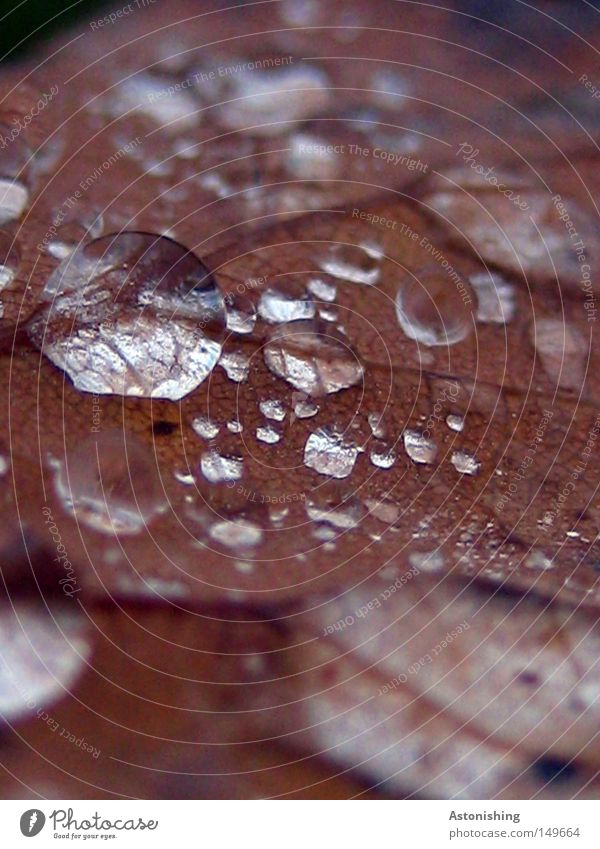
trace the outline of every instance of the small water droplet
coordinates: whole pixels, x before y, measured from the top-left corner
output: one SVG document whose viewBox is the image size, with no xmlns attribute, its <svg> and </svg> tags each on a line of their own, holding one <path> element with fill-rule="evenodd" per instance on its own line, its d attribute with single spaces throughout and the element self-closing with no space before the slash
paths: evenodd
<svg viewBox="0 0 600 849">
<path fill-rule="evenodd" d="M 383 414 L 372 412 L 368 414 L 368 422 L 372 432 L 373 436 L 377 438 L 383 438 L 385 435 L 385 430 L 383 426 Z"/>
<path fill-rule="evenodd" d="M 516 309 L 514 288 L 499 273 L 483 272 L 471 276 L 469 280 L 477 295 L 477 320 L 486 323 L 504 324 L 508 323 L 513 319 Z"/>
<path fill-rule="evenodd" d="M 318 405 L 312 401 L 307 399 L 302 399 L 295 404 L 294 411 L 295 417 L 299 419 L 310 418 L 314 416 L 318 413 L 319 409 Z"/>
<path fill-rule="evenodd" d="M 209 419 L 207 417 L 199 416 L 192 421 L 192 427 L 195 432 L 204 439 L 211 440 L 218 434 L 220 429 L 219 425 L 213 422 Z"/>
<path fill-rule="evenodd" d="M 227 328 L 232 332 L 241 335 L 250 334 L 254 329 L 256 322 L 256 309 L 252 301 L 244 296 L 240 295 L 234 295 L 229 294 L 226 298 L 227 308 Z"/>
<path fill-rule="evenodd" d="M 307 284 L 307 289 L 314 297 L 322 301 L 329 302 L 334 302 L 336 297 L 337 290 L 335 285 L 326 281 L 321 278 L 317 278 L 310 280 Z"/>
<path fill-rule="evenodd" d="M 396 312 L 399 324 L 404 332 L 409 338 L 427 346 L 452 345 L 466 339 L 473 330 L 472 310 L 474 306 L 470 288 L 461 281 L 456 282 L 438 268 L 421 271 L 417 279 L 412 279 L 399 289 L 396 298 Z"/>
<path fill-rule="evenodd" d="M 263 319 L 271 323 L 280 323 L 313 318 L 315 314 L 315 301 L 304 298 L 294 298 L 283 292 L 270 288 L 262 293 L 259 303 L 258 312 Z"/>
<path fill-rule="evenodd" d="M 377 256 L 368 247 L 349 244 L 337 244 L 328 247 L 327 252 L 320 261 L 320 267 L 326 272 L 337 278 L 354 283 L 366 285 L 374 285 L 380 277 L 380 267 Z"/>
<path fill-rule="evenodd" d="M 274 444 L 280 441 L 281 436 L 275 428 L 271 426 L 259 426 L 256 430 L 257 439 L 268 444 Z"/>
<path fill-rule="evenodd" d="M 400 513 L 399 507 L 391 501 L 383 500 L 367 499 L 365 504 L 370 514 L 385 524 L 392 525 L 398 520 Z"/>
<path fill-rule="evenodd" d="M 0 231 L 0 292 L 12 283 L 17 273 L 20 261 L 20 254 L 15 240 L 6 231 Z"/>
<path fill-rule="evenodd" d="M 471 455 L 463 451 L 454 451 L 451 456 L 451 461 L 456 470 L 461 474 L 474 475 L 479 471 L 481 464 Z"/>
<path fill-rule="evenodd" d="M 553 568 L 555 564 L 552 559 L 541 550 L 533 549 L 527 556 L 525 560 L 525 565 L 530 568 L 541 570 L 548 570 Z"/>
<path fill-rule="evenodd" d="M 446 418 L 446 422 L 449 428 L 453 431 L 460 432 L 464 429 L 464 419 L 462 416 L 454 414 L 449 414 Z"/>
<path fill-rule="evenodd" d="M 308 396 L 317 397 L 336 392 L 354 385 L 362 379 L 363 375 L 362 365 L 348 345 L 333 329 L 326 328 L 319 333 L 311 322 L 292 322 L 276 329 L 272 334 L 264 349 L 265 362 L 271 371 Z"/>
<path fill-rule="evenodd" d="M 15 179 L 0 179 L 0 225 L 3 225 L 11 221 L 19 219 L 27 207 L 29 202 L 29 192 L 24 184 Z"/>
<path fill-rule="evenodd" d="M 420 572 L 439 572 L 444 566 L 444 557 L 442 552 L 438 550 L 428 552 L 418 551 L 411 552 L 408 557 L 410 564 Z"/>
<path fill-rule="evenodd" d="M 370 456 L 371 462 L 377 467 L 383 469 L 388 469 L 392 467 L 396 460 L 396 455 L 393 449 L 382 447 L 381 449 L 374 447 L 371 451 Z"/>
<path fill-rule="evenodd" d="M 88 438 L 67 455 L 65 462 L 59 464 L 55 480 L 56 490 L 66 509 L 87 526 L 105 533 L 124 534 L 135 534 L 140 532 L 150 520 L 164 509 L 164 497 L 156 469 L 156 462 L 152 454 L 143 444 L 132 437 L 115 430 L 107 430 Z"/>
<path fill-rule="evenodd" d="M 357 527 L 365 515 L 365 511 L 361 504 L 355 499 L 340 503 L 317 491 L 316 495 L 306 501 L 305 506 L 307 516 L 313 521 L 326 523 L 341 530 L 347 530 Z"/>
<path fill-rule="evenodd" d="M 201 456 L 201 470 L 205 478 L 212 483 L 238 480 L 242 477 L 243 471 L 243 460 L 239 457 L 233 457 L 223 456 L 215 451 L 211 451 Z"/>
<path fill-rule="evenodd" d="M 219 365 L 225 370 L 228 378 L 234 382 L 239 383 L 246 381 L 248 377 L 250 362 L 246 354 L 240 351 L 224 353 L 219 361 Z"/>
<path fill-rule="evenodd" d="M 233 420 L 227 423 L 227 427 L 230 432 L 237 434 L 241 433 L 243 430 L 243 426 L 239 420 Z"/>
<path fill-rule="evenodd" d="M 425 437 L 417 431 L 409 429 L 403 432 L 403 438 L 405 449 L 409 457 L 416 463 L 425 464 L 429 464 L 433 463 L 437 454 L 437 447 L 433 441 Z"/>
<path fill-rule="evenodd" d="M 322 428 L 309 436 L 305 446 L 304 461 L 306 465 L 321 474 L 339 479 L 349 476 L 352 472 L 357 458 L 362 449 L 352 443 L 345 441 L 342 435 L 325 428 Z"/>
<path fill-rule="evenodd" d="M 267 418 L 279 422 L 284 420 L 286 413 L 285 408 L 282 402 L 278 400 L 265 400 L 260 402 L 259 407 L 262 414 Z"/>
<path fill-rule="evenodd" d="M 216 523 L 211 527 L 209 532 L 211 537 L 216 541 L 230 548 L 247 548 L 256 546 L 262 540 L 262 531 L 260 527 L 245 519 L 240 518 L 238 519 L 220 521 Z"/>
</svg>

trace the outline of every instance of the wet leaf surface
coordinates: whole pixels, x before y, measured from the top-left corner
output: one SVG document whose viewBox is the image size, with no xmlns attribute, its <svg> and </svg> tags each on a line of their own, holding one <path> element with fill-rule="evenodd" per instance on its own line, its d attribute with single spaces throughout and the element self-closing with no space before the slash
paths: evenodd
<svg viewBox="0 0 600 849">
<path fill-rule="evenodd" d="M 17 726 L 1 741 L 6 793 L 75 798 L 93 795 L 168 797 L 359 795 L 491 798 L 596 796 L 597 745 L 598 482 L 600 478 L 595 273 L 599 258 L 597 136 L 592 46 L 599 34 L 593 16 L 566 2 L 520 8 L 508 22 L 505 11 L 378 3 L 279 4 L 218 10 L 181 1 L 172 9 L 152 7 L 106 31 L 82 25 L 76 42 L 67 34 L 22 66 L 7 67 L 1 78 L 0 269 L 0 494 L 4 519 L 0 535 L 2 657 L 19 658 L 46 719 L 35 718 L 8 693 L 3 715 Z M 84 669 L 44 667 L 44 643 L 60 618 L 86 646 Z M 469 624 L 431 661 L 419 662 L 463 621 Z M 365 616 L 356 613 L 392 585 L 398 589 Z M 11 603 L 17 597 L 25 612 L 21 638 Z"/>
</svg>

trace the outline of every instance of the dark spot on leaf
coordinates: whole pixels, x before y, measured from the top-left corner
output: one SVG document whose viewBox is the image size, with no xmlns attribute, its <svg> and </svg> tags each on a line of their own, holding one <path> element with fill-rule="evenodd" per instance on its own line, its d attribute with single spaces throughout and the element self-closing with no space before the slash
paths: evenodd
<svg viewBox="0 0 600 849">
<path fill-rule="evenodd" d="M 164 420 L 159 420 L 152 423 L 152 431 L 155 436 L 168 436 L 172 434 L 176 429 L 177 425 L 168 421 Z"/>
<path fill-rule="evenodd" d="M 574 763 L 565 761 L 559 758 L 552 756 L 544 756 L 534 763 L 532 768 L 537 777 L 544 783 L 557 782 L 563 783 L 572 779 L 577 774 L 577 769 Z"/>
</svg>

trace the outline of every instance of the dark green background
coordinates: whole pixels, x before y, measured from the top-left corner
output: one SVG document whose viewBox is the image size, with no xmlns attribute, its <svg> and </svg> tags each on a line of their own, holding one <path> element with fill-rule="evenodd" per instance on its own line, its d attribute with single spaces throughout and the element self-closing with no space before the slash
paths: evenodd
<svg viewBox="0 0 600 849">
<path fill-rule="evenodd" d="M 21 57 L 39 41 L 46 39 L 58 30 L 64 28 L 82 18 L 89 17 L 99 9 L 119 4 L 96 0 L 27 0 L 0 0 L 0 61 L 9 61 Z"/>
</svg>

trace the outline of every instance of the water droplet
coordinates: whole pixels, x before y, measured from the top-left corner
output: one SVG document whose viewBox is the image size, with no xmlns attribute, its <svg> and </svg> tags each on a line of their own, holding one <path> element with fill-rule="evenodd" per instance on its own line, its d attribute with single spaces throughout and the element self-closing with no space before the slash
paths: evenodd
<svg viewBox="0 0 600 849">
<path fill-rule="evenodd" d="M 237 434 L 241 433 L 243 430 L 243 426 L 239 420 L 233 420 L 227 423 L 227 427 L 230 432 Z"/>
<path fill-rule="evenodd" d="M 454 451 L 451 456 L 451 461 L 456 470 L 461 474 L 474 475 L 479 471 L 481 465 L 474 457 L 467 453 L 462 451 Z"/>
<path fill-rule="evenodd" d="M 281 436 L 273 426 L 259 426 L 256 430 L 257 439 L 268 444 L 274 444 L 280 441 Z"/>
<path fill-rule="evenodd" d="M 47 245 L 47 252 L 59 260 L 63 260 L 70 256 L 76 248 L 86 240 L 98 238 L 103 232 L 104 223 L 102 211 L 96 207 L 92 207 L 80 212 L 76 207 L 68 209 L 63 205 L 57 212 L 53 219 L 53 239 Z"/>
<path fill-rule="evenodd" d="M 314 297 L 322 301 L 331 302 L 335 301 L 337 290 L 335 285 L 320 278 L 311 279 L 307 284 L 307 289 Z"/>
<path fill-rule="evenodd" d="M 205 417 L 199 416 L 192 421 L 192 428 L 198 435 L 205 439 L 209 440 L 215 437 L 219 431 L 219 425 Z"/>
<path fill-rule="evenodd" d="M 304 460 L 306 465 L 321 474 L 339 479 L 345 478 L 352 473 L 357 458 L 362 449 L 353 444 L 344 440 L 343 436 L 327 429 L 323 428 L 310 435 L 305 445 Z"/>
<path fill-rule="evenodd" d="M 370 456 L 371 462 L 377 467 L 383 469 L 388 469 L 392 467 L 396 460 L 396 455 L 393 449 L 383 447 L 382 449 L 376 448 L 374 447 L 371 451 Z"/>
<path fill-rule="evenodd" d="M 305 507 L 307 515 L 312 521 L 327 523 L 341 530 L 348 530 L 358 526 L 365 514 L 365 510 L 356 499 L 340 503 L 320 493 L 318 500 L 314 497 L 306 501 Z"/>
<path fill-rule="evenodd" d="M 302 399 L 295 404 L 294 411 L 295 417 L 299 419 L 310 418 L 314 416 L 318 413 L 319 409 L 318 405 L 312 401 L 307 399 Z"/>
<path fill-rule="evenodd" d="M 286 413 L 284 406 L 279 400 L 265 400 L 260 402 L 259 407 L 262 414 L 267 418 L 276 421 L 283 421 L 285 417 Z"/>
<path fill-rule="evenodd" d="M 334 330 L 328 328 L 319 333 L 311 322 L 293 322 L 275 329 L 264 349 L 265 362 L 271 371 L 308 396 L 317 397 L 336 392 L 352 386 L 361 381 L 363 374 L 362 366 L 352 350 Z"/>
<path fill-rule="evenodd" d="M 544 369 L 552 381 L 564 388 L 580 389 L 585 374 L 587 351 L 586 339 L 581 337 L 576 328 L 559 319 L 545 318 L 536 318 L 530 328 L 530 336 Z"/>
<path fill-rule="evenodd" d="M 107 430 L 88 438 L 67 454 L 65 462 L 59 464 L 55 480 L 56 490 L 65 508 L 74 514 L 77 519 L 89 527 L 105 533 L 120 534 L 137 534 L 159 513 L 164 509 L 164 497 L 154 458 L 148 448 L 131 436 L 115 430 Z"/>
<path fill-rule="evenodd" d="M 195 486 L 195 480 L 194 476 L 190 473 L 186 472 L 175 471 L 174 476 L 176 480 L 186 486 Z"/>
<path fill-rule="evenodd" d="M 271 323 L 291 322 L 296 320 L 313 318 L 315 314 L 315 302 L 304 298 L 294 298 L 283 292 L 270 288 L 262 294 L 259 302 L 258 311 L 263 319 Z"/>
<path fill-rule="evenodd" d="M 211 537 L 216 541 L 230 548 L 247 548 L 255 546 L 262 540 L 262 529 L 250 521 L 241 518 L 239 519 L 219 521 L 212 526 L 209 532 Z"/>
<path fill-rule="evenodd" d="M 471 275 L 469 280 L 476 292 L 478 305 L 477 310 L 477 320 L 486 323 L 506 324 L 510 322 L 514 317 L 516 305 L 514 288 L 500 274 L 489 272 L 484 272 L 477 274 Z"/>
<path fill-rule="evenodd" d="M 464 429 L 464 419 L 462 416 L 454 414 L 449 414 L 446 418 L 446 422 L 449 428 L 453 431 L 460 432 Z"/>
<path fill-rule="evenodd" d="M 290 65 L 290 57 L 281 57 L 279 68 L 267 69 L 255 62 L 230 63 L 231 73 L 227 77 L 221 105 L 215 116 L 230 129 L 251 129 L 253 133 L 268 136 L 288 132 L 291 123 L 296 123 L 325 108 L 329 101 L 329 81 L 327 75 L 313 63 L 297 63 Z"/>
<path fill-rule="evenodd" d="M 437 447 L 433 441 L 427 438 L 417 431 L 409 429 L 403 432 L 403 437 L 405 449 L 409 457 L 416 463 L 425 464 L 429 464 L 433 463 L 437 454 Z"/>
<path fill-rule="evenodd" d="M 20 218 L 27 207 L 29 200 L 29 192 L 24 184 L 15 179 L 0 179 L 0 226 L 9 222 Z"/>
<path fill-rule="evenodd" d="M 6 232 L 0 230 L 0 292 L 12 283 L 18 270 L 20 259 L 19 251 L 14 239 Z"/>
<path fill-rule="evenodd" d="M 223 456 L 215 451 L 212 451 L 201 456 L 201 470 L 205 478 L 212 483 L 238 480 L 242 477 L 243 471 L 243 460 L 239 457 L 231 457 Z"/>
<path fill-rule="evenodd" d="M 136 111 L 147 117 L 168 132 L 178 133 L 183 129 L 194 127 L 199 123 L 198 107 L 194 97 L 189 93 L 189 87 L 182 87 L 174 76 L 149 72 L 142 72 L 126 80 L 110 93 L 110 99 L 105 100 L 109 107 L 109 114 L 119 117 Z"/>
<path fill-rule="evenodd" d="M 379 520 L 389 525 L 392 525 L 399 519 L 400 511 L 397 505 L 390 501 L 383 500 L 367 499 L 365 504 L 370 514 Z"/>
<path fill-rule="evenodd" d="M 372 432 L 373 436 L 377 438 L 383 438 L 385 435 L 385 430 L 382 423 L 383 421 L 383 414 L 372 412 L 368 414 L 368 422 Z"/>
<path fill-rule="evenodd" d="M 227 328 L 232 332 L 241 335 L 250 334 L 254 329 L 256 322 L 256 310 L 252 301 L 244 296 L 228 294 L 226 298 L 227 308 Z"/>
<path fill-rule="evenodd" d="M 320 262 L 320 267 L 326 272 L 337 278 L 354 283 L 366 285 L 374 285 L 380 277 L 380 266 L 378 260 L 378 256 L 374 256 L 374 252 L 368 248 L 350 244 L 337 244 L 328 247 L 327 252 Z"/>
<path fill-rule="evenodd" d="M 534 549 L 528 555 L 525 560 L 525 565 L 531 569 L 548 570 L 554 568 L 554 561 L 542 551 Z"/>
<path fill-rule="evenodd" d="M 53 272 L 44 289 L 46 308 L 35 316 L 28 328 L 31 339 L 55 365 L 67 371 L 77 389 L 98 394 L 111 394 L 179 400 L 196 388 L 214 368 L 222 351 L 220 341 L 225 325 L 224 303 L 214 280 L 196 256 L 175 242 L 162 236 L 131 232 L 125 232 L 95 240 L 79 248 Z"/>
<path fill-rule="evenodd" d="M 240 351 L 224 353 L 221 357 L 219 364 L 225 371 L 229 379 L 237 383 L 241 383 L 247 380 L 249 372 L 249 360 L 245 353 Z"/>
<path fill-rule="evenodd" d="M 342 164 L 340 156 L 336 154 L 328 140 L 317 135 L 306 133 L 296 133 L 290 140 L 290 148 L 287 160 L 287 166 L 291 175 L 300 179 L 310 181 L 325 180 L 334 178 L 339 174 Z"/>
<path fill-rule="evenodd" d="M 428 552 L 418 551 L 411 552 L 408 557 L 410 565 L 420 572 L 439 572 L 444 566 L 444 557 L 442 552 L 438 550 Z"/>
<path fill-rule="evenodd" d="M 473 301 L 469 288 L 461 281 L 455 282 L 449 275 L 438 269 L 424 271 L 401 287 L 396 295 L 396 313 L 401 328 L 409 338 L 427 346 L 451 345 L 466 339 L 473 329 L 472 311 Z"/>
</svg>

